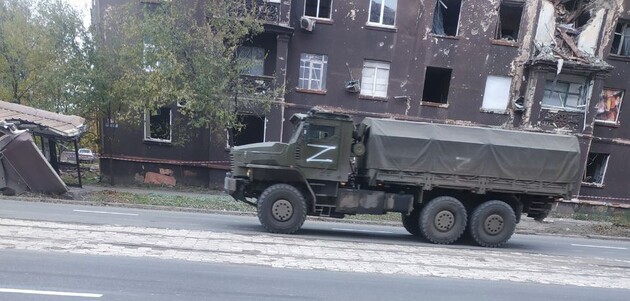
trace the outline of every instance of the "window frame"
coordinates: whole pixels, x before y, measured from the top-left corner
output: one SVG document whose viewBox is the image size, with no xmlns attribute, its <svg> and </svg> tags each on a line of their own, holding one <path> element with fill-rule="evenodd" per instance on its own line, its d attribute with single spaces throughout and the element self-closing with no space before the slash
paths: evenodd
<svg viewBox="0 0 630 301">
<path fill-rule="evenodd" d="M 618 104 L 617 104 L 615 120 L 613 121 L 602 119 L 598 119 L 597 116 L 603 113 L 608 112 L 610 111 L 610 110 L 602 112 L 602 113 L 596 113 L 594 118 L 596 123 L 608 125 L 620 125 L 619 116 L 621 112 L 621 107 L 623 104 L 625 94 L 625 90 L 621 89 L 612 88 L 604 87 L 602 91 L 602 96 L 601 94 L 602 99 L 600 99 L 600 103 L 601 102 L 605 100 L 603 99 L 605 91 L 614 91 L 622 93 L 619 97 L 620 99 Z M 596 106 L 596 108 L 599 104 L 599 101 Z"/>
<path fill-rule="evenodd" d="M 387 98 L 388 96 L 389 83 L 391 66 L 391 62 L 372 60 L 364 60 L 362 71 L 361 84 L 360 95 L 362 96 L 378 98 Z M 387 79 L 385 85 L 385 95 L 376 95 L 376 87 L 378 83 L 378 79 L 377 75 L 379 70 L 387 70 Z M 365 84 L 364 75 L 367 68 L 373 69 L 373 82 L 370 83 L 371 89 L 370 94 L 366 94 L 363 85 Z M 378 65 L 382 66 L 386 64 L 388 69 L 382 68 Z M 366 64 L 374 64 L 374 66 L 366 66 Z"/>
<path fill-rule="evenodd" d="M 379 27 L 394 28 L 396 27 L 398 0 L 393 0 L 396 1 L 396 9 L 394 13 L 394 21 L 392 25 L 384 24 L 383 23 L 385 6 L 384 4 L 386 0 L 370 0 L 370 2 L 368 10 L 368 14 L 367 25 L 372 26 Z M 381 6 L 379 18 L 379 22 L 373 22 L 371 21 L 372 5 L 375 1 L 381 1 Z"/>
<path fill-rule="evenodd" d="M 548 89 L 547 88 L 547 84 L 551 82 L 553 86 L 553 80 L 545 80 L 545 86 L 543 90 L 543 97 L 541 100 L 541 107 L 548 109 L 559 109 L 565 111 L 582 112 L 586 111 L 587 102 L 589 91 L 589 83 L 586 79 L 584 82 L 578 82 L 567 80 L 556 80 L 556 86 L 553 91 Z M 562 106 L 554 105 L 545 103 L 547 92 L 550 92 L 550 98 L 553 97 L 554 92 L 559 95 L 561 94 L 558 92 L 563 92 L 564 98 L 561 98 Z M 569 95 L 575 96 L 579 96 L 578 100 L 578 106 L 574 107 L 566 104 Z M 579 93 L 570 92 L 571 88 L 571 85 L 581 85 L 583 92 Z M 567 88 L 566 92 L 561 91 L 557 90 L 559 84 L 566 84 Z"/>
<path fill-rule="evenodd" d="M 589 186 L 602 187 L 604 186 L 606 174 L 610 160 L 610 154 L 606 153 L 602 153 L 590 152 L 587 156 L 587 162 L 585 163 L 583 176 L 581 181 L 582 185 Z M 605 158 L 603 164 L 603 170 L 601 173 L 601 181 L 597 182 L 593 181 L 594 182 L 589 182 L 585 181 L 585 179 L 587 175 L 588 170 L 589 162 L 588 162 L 591 156 L 591 154 L 596 155 L 601 155 L 605 156 Z"/>
<path fill-rule="evenodd" d="M 144 112 L 144 141 L 153 142 L 172 143 L 173 121 L 173 109 L 168 107 L 161 107 L 157 110 L 165 109 L 169 109 L 169 139 L 152 138 L 151 135 L 151 128 L 150 130 L 151 124 L 150 120 L 151 114 L 151 110 L 147 108 Z"/>
<path fill-rule="evenodd" d="M 237 54 L 238 59 L 251 63 L 250 65 L 243 69 L 244 75 L 257 76 L 265 76 L 265 59 L 267 55 L 266 49 L 262 47 L 250 45 L 244 45 L 238 47 Z M 260 61 L 261 65 L 259 66 L 254 63 L 259 62 L 255 59 L 254 50 L 258 51 L 262 51 L 262 58 Z M 253 74 L 251 71 L 255 67 L 261 67 L 261 74 Z M 249 56 L 246 57 L 241 55 L 245 49 L 249 49 Z"/>
<path fill-rule="evenodd" d="M 486 76 L 486 80 L 483 97 L 481 106 L 480 110 L 484 112 L 501 113 L 505 113 L 510 103 L 510 93 L 511 93 L 513 77 L 510 76 L 490 74 Z M 491 103 L 486 101 L 486 97 L 488 94 L 489 83 L 491 83 L 491 78 L 503 80 L 508 80 L 506 99 L 504 101 L 506 106 L 502 108 L 496 108 L 484 107 L 484 104 L 488 105 Z"/>
<path fill-rule="evenodd" d="M 630 55 L 625 55 L 621 54 L 623 47 L 624 41 L 626 36 L 624 36 L 623 32 L 628 28 L 630 27 L 630 21 L 619 19 L 616 24 L 615 29 L 613 33 L 613 37 L 611 45 L 610 54 L 622 57 L 630 58 Z M 619 45 L 617 46 L 618 48 L 616 52 L 613 52 L 615 38 L 620 35 Z M 619 25 L 623 25 L 620 33 L 618 33 L 616 29 Z M 627 37 L 630 38 L 630 36 Z"/>
<path fill-rule="evenodd" d="M 319 20 L 328 20 L 328 21 L 332 20 L 333 6 L 333 4 L 334 0 L 313 0 L 318 2 L 316 6 L 317 10 L 316 16 L 312 16 L 306 15 L 306 8 L 307 2 L 310 0 L 305 0 L 304 3 L 303 16 Z M 320 11 L 320 7 L 321 1 L 330 1 L 330 15 L 328 18 L 322 17 L 319 16 Z"/>
<path fill-rule="evenodd" d="M 313 91 L 326 92 L 326 83 L 327 79 L 326 72 L 327 74 L 328 55 L 323 54 L 301 53 L 300 56 L 300 64 L 298 76 L 298 84 L 297 89 L 308 91 Z M 314 61 L 315 63 L 320 62 L 322 67 L 318 70 L 321 70 L 320 87 L 321 88 L 317 89 L 312 88 L 312 84 L 315 79 L 313 77 L 313 70 L 317 70 L 313 66 Z M 308 68 L 309 72 L 308 78 L 302 78 L 303 70 L 303 61 L 309 64 Z M 306 87 L 302 87 L 301 84 L 304 81 L 308 82 Z M 319 61 L 311 59 L 314 57 L 322 58 Z M 306 56 L 310 56 L 310 59 L 304 57 Z"/>
</svg>

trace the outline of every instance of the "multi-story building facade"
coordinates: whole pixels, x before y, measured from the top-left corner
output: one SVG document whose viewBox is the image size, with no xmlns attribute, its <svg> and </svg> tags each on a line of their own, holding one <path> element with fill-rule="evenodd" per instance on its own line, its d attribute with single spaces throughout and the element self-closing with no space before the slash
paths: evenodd
<svg viewBox="0 0 630 301">
<path fill-rule="evenodd" d="M 368 0 L 350 1 L 328 0 L 268 0 L 264 3 L 274 7 L 278 17 L 267 21 L 264 33 L 243 48 L 244 56 L 255 62 L 250 75 L 260 80 L 275 79 L 286 92 L 263 117 L 253 112 L 242 112 L 242 119 L 249 126 L 237 137 L 232 137 L 236 144 L 263 141 L 287 140 L 291 132 L 290 115 L 318 106 L 334 111 L 349 113 L 358 120 L 367 116 L 498 127 L 516 130 L 564 133 L 578 136 L 582 145 L 584 178 L 579 194 L 580 200 L 630 204 L 630 188 L 627 184 L 630 151 L 630 110 L 623 110 L 624 93 L 630 86 L 626 73 L 630 71 L 630 0 L 424 0 Z M 214 137 L 201 132 L 193 144 L 179 146 L 153 143 L 145 128 L 106 127 L 102 171 L 108 177 L 122 181 L 141 180 L 145 172 L 169 168 L 180 183 L 208 185 L 220 182 L 227 164 L 227 152 L 223 137 Z M 94 0 L 94 12 L 104 8 L 108 0 Z M 175 105 L 168 109 L 168 120 L 179 118 Z M 144 121 L 150 125 L 154 116 Z"/>
</svg>

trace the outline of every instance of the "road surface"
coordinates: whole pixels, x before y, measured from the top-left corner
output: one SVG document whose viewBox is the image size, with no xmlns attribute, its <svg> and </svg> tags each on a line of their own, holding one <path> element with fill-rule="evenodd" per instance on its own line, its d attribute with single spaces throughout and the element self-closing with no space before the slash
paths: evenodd
<svg viewBox="0 0 630 301">
<path fill-rule="evenodd" d="M 309 221 L 298 235 L 271 235 L 263 232 L 256 219 L 252 217 L 23 202 L 1 200 L 0 208 L 0 300 L 314 300 L 359 298 L 363 300 L 407 300 L 414 298 L 449 300 L 626 300 L 630 290 L 630 242 L 559 237 L 516 235 L 504 249 L 486 249 L 467 245 L 439 246 L 417 241 L 401 228 Z"/>
</svg>

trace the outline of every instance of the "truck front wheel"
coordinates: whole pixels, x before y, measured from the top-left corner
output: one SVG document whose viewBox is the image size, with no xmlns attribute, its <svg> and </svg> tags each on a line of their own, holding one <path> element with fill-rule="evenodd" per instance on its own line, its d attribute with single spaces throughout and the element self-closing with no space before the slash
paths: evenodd
<svg viewBox="0 0 630 301">
<path fill-rule="evenodd" d="M 307 208 L 306 200 L 300 191 L 293 186 L 286 184 L 276 184 L 265 189 L 258 199 L 257 206 L 257 215 L 260 222 L 267 231 L 273 233 L 292 234 L 301 228 L 306 218 Z"/>
<path fill-rule="evenodd" d="M 472 214 L 469 227 L 469 234 L 478 245 L 485 247 L 499 247 L 506 243 L 515 231 L 516 223 L 516 217 L 514 211 L 510 205 L 502 201 L 492 200 L 482 204 L 475 209 Z"/>
<path fill-rule="evenodd" d="M 456 241 L 463 233 L 466 228 L 467 220 L 467 214 L 466 209 L 462 203 L 455 198 L 448 196 L 441 196 L 430 201 L 422 210 L 420 215 L 419 226 L 423 236 L 431 242 L 438 244 L 450 244 Z"/>
</svg>

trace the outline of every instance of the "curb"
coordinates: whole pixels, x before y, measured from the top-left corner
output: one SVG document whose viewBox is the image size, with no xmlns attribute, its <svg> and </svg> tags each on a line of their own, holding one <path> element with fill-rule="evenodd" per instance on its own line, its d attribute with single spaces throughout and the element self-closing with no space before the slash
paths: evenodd
<svg viewBox="0 0 630 301">
<path fill-rule="evenodd" d="M 257 216 L 255 212 L 207 209 L 186 207 L 178 207 L 151 205 L 132 204 L 113 202 L 100 202 L 86 201 L 62 199 L 33 197 L 13 196 L 9 197 L 0 195 L 0 200 L 7 200 L 40 203 L 67 204 L 72 205 L 97 206 L 152 210 L 168 211 L 225 215 L 244 216 Z M 576 234 L 564 234 L 540 232 L 529 230 L 520 230 L 516 229 L 515 233 L 523 235 L 534 235 L 547 236 L 564 237 L 583 238 L 618 241 L 630 241 L 630 237 L 614 236 L 609 236 L 593 234 L 580 235 Z M 309 216 L 306 220 L 354 224 L 376 225 L 396 227 L 401 227 L 403 223 L 390 221 L 374 221 L 364 220 L 342 219 Z"/>
</svg>

